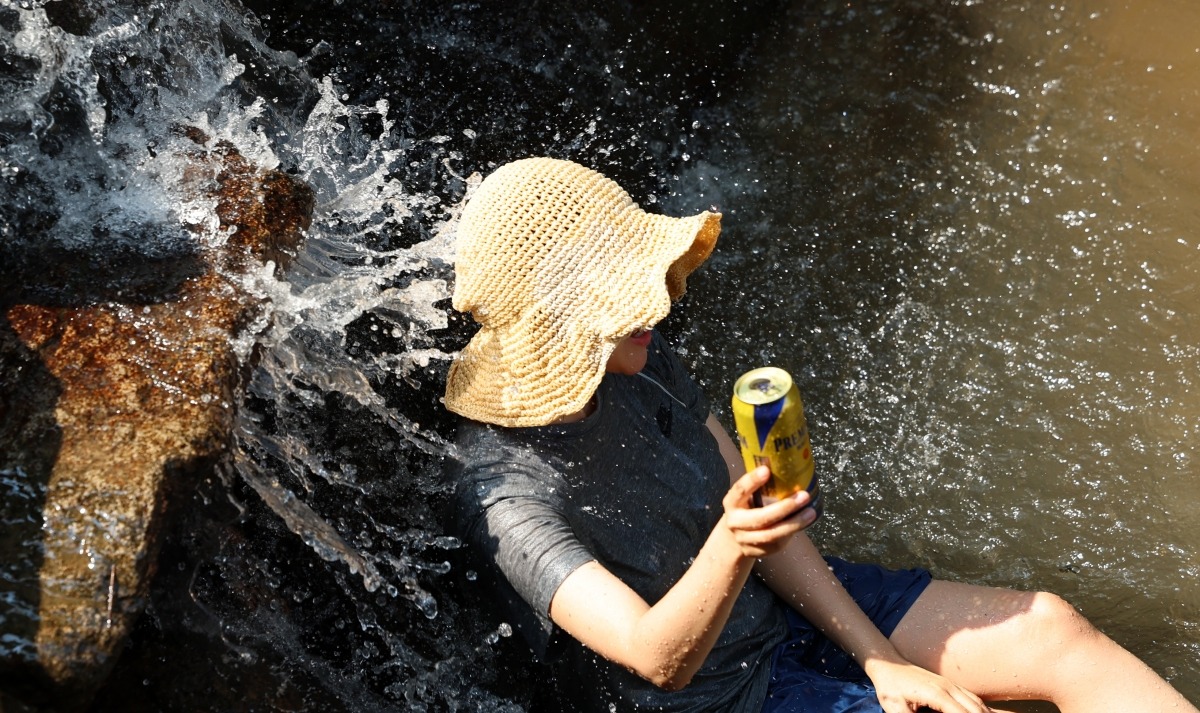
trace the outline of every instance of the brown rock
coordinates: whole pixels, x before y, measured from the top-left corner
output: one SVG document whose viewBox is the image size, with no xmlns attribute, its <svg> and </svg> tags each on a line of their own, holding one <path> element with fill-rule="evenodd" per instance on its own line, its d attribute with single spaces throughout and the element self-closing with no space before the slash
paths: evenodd
<svg viewBox="0 0 1200 713">
<path fill-rule="evenodd" d="M 207 150 L 202 135 L 189 135 L 198 143 L 187 179 L 190 189 L 217 197 L 222 229 L 237 227 L 223 248 L 200 254 L 207 269 L 168 287 L 168 299 L 152 302 L 69 305 L 9 304 L 0 323 L 0 490 L 3 494 L 0 562 L 9 563 L 0 573 L 0 621 L 8 637 L 0 661 L 0 689 L 26 704 L 68 710 L 84 706 L 109 671 L 147 596 L 164 521 L 170 517 L 174 494 L 220 461 L 229 441 L 240 366 L 231 341 L 249 328 L 262 306 L 239 289 L 234 276 L 268 259 L 283 263 L 300 242 L 314 205 L 310 189 L 284 173 L 259 171 L 226 143 Z"/>
</svg>

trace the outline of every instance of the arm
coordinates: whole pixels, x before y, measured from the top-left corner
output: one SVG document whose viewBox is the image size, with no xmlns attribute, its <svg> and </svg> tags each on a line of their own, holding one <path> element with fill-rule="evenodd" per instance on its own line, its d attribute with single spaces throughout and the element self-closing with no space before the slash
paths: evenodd
<svg viewBox="0 0 1200 713">
<path fill-rule="evenodd" d="M 759 560 L 755 570 L 774 592 L 853 656 L 861 665 L 872 657 L 899 658 L 894 648 L 860 609 L 833 575 L 819 552 L 806 535 L 800 533 L 789 546 Z M 717 441 L 733 480 L 744 474 L 744 462 L 735 444 L 716 418 L 710 415 L 707 424 Z"/>
<path fill-rule="evenodd" d="M 862 667 L 874 684 L 885 711 L 910 711 L 924 705 L 946 713 L 973 713 L 989 710 L 978 697 L 946 680 L 907 661 L 866 615 L 832 573 L 817 548 L 804 533 L 796 533 L 788 545 L 760 558 L 754 570 L 775 593 L 854 658 Z M 744 465 L 737 447 L 717 420 L 710 415 L 707 425 L 717 440 L 730 471 L 731 479 L 742 477 Z"/>
<path fill-rule="evenodd" d="M 600 564 L 593 561 L 577 569 L 562 582 L 551 601 L 550 616 L 559 627 L 602 656 L 623 665 L 660 687 L 676 691 L 687 684 L 713 648 L 756 559 L 777 550 L 813 519 L 811 509 L 805 519 L 796 515 L 807 503 L 807 498 L 782 500 L 760 509 L 750 507 L 751 495 L 767 480 L 768 472 L 763 468 L 737 479 L 722 502 L 726 511 L 683 576 L 659 601 L 651 605 Z"/>
</svg>

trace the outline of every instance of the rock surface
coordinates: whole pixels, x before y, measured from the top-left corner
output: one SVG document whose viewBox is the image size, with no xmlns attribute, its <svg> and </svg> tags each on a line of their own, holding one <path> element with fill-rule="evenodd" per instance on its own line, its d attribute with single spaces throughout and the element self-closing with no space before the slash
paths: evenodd
<svg viewBox="0 0 1200 713">
<path fill-rule="evenodd" d="M 312 212 L 312 190 L 284 173 L 258 170 L 228 144 L 212 142 L 195 130 L 185 132 L 195 144 L 184 179 L 189 194 L 214 198 L 226 241 L 218 248 L 198 249 L 194 265 L 160 271 L 161 282 L 149 291 L 143 277 L 133 299 L 110 299 L 88 304 L 0 303 L 0 489 L 2 493 L 0 546 L 0 618 L 7 636 L 0 661 L 0 685 L 11 698 L 0 701 L 0 710 L 29 707 L 62 710 L 81 709 L 106 677 L 147 597 L 162 531 L 177 493 L 220 462 L 229 440 L 241 363 L 233 344 L 256 326 L 264 306 L 239 287 L 238 277 L 270 260 L 280 266 L 300 243 Z M 27 270 L 30 279 L 63 269 L 57 265 Z M 88 269 L 67 268 L 69 280 L 88 280 Z M 65 285 L 68 290 L 86 295 L 86 285 Z"/>
</svg>

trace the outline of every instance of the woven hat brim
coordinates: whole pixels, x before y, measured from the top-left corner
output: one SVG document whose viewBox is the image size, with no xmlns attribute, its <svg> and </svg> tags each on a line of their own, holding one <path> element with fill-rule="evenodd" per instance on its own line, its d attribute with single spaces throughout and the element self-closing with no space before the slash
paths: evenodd
<svg viewBox="0 0 1200 713">
<path fill-rule="evenodd" d="M 617 343 L 635 329 L 651 327 L 668 315 L 670 303 L 685 293 L 687 277 L 710 256 L 720 232 L 720 214 L 708 212 L 681 218 L 642 213 L 644 240 L 654 248 L 636 274 L 650 278 L 651 286 L 638 291 L 636 304 L 621 305 L 620 315 L 551 314 L 537 309 L 498 326 L 485 324 L 451 365 L 444 402 L 448 410 L 471 419 L 506 427 L 542 426 L 583 409 L 602 381 L 608 360 Z M 619 273 L 607 277 L 620 281 Z"/>
<path fill-rule="evenodd" d="M 688 249 L 669 266 L 666 276 L 666 284 L 671 301 L 677 301 L 686 293 L 686 278 L 708 259 L 714 248 L 720 233 L 720 213 L 705 212 L 689 218 L 680 219 L 675 229 L 694 236 Z"/>
<path fill-rule="evenodd" d="M 500 329 L 483 328 L 474 337 L 451 366 L 444 403 L 451 411 L 475 420 L 507 427 L 525 427 L 545 425 L 560 417 L 581 410 L 599 386 L 604 373 L 604 365 L 615 343 L 607 343 L 593 331 L 584 329 L 546 328 L 546 315 L 538 313 L 525 316 L 516 323 Z"/>
</svg>

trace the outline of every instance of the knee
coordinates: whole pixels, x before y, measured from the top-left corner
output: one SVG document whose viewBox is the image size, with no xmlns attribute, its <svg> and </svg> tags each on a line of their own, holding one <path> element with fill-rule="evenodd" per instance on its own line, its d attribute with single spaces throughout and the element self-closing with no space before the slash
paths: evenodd
<svg viewBox="0 0 1200 713">
<path fill-rule="evenodd" d="M 1075 607 L 1058 595 L 1046 592 L 1039 592 L 1034 595 L 1026 616 L 1027 627 L 1031 634 L 1050 648 L 1063 652 L 1072 650 L 1091 641 L 1100 634 L 1095 628 Z"/>
</svg>

